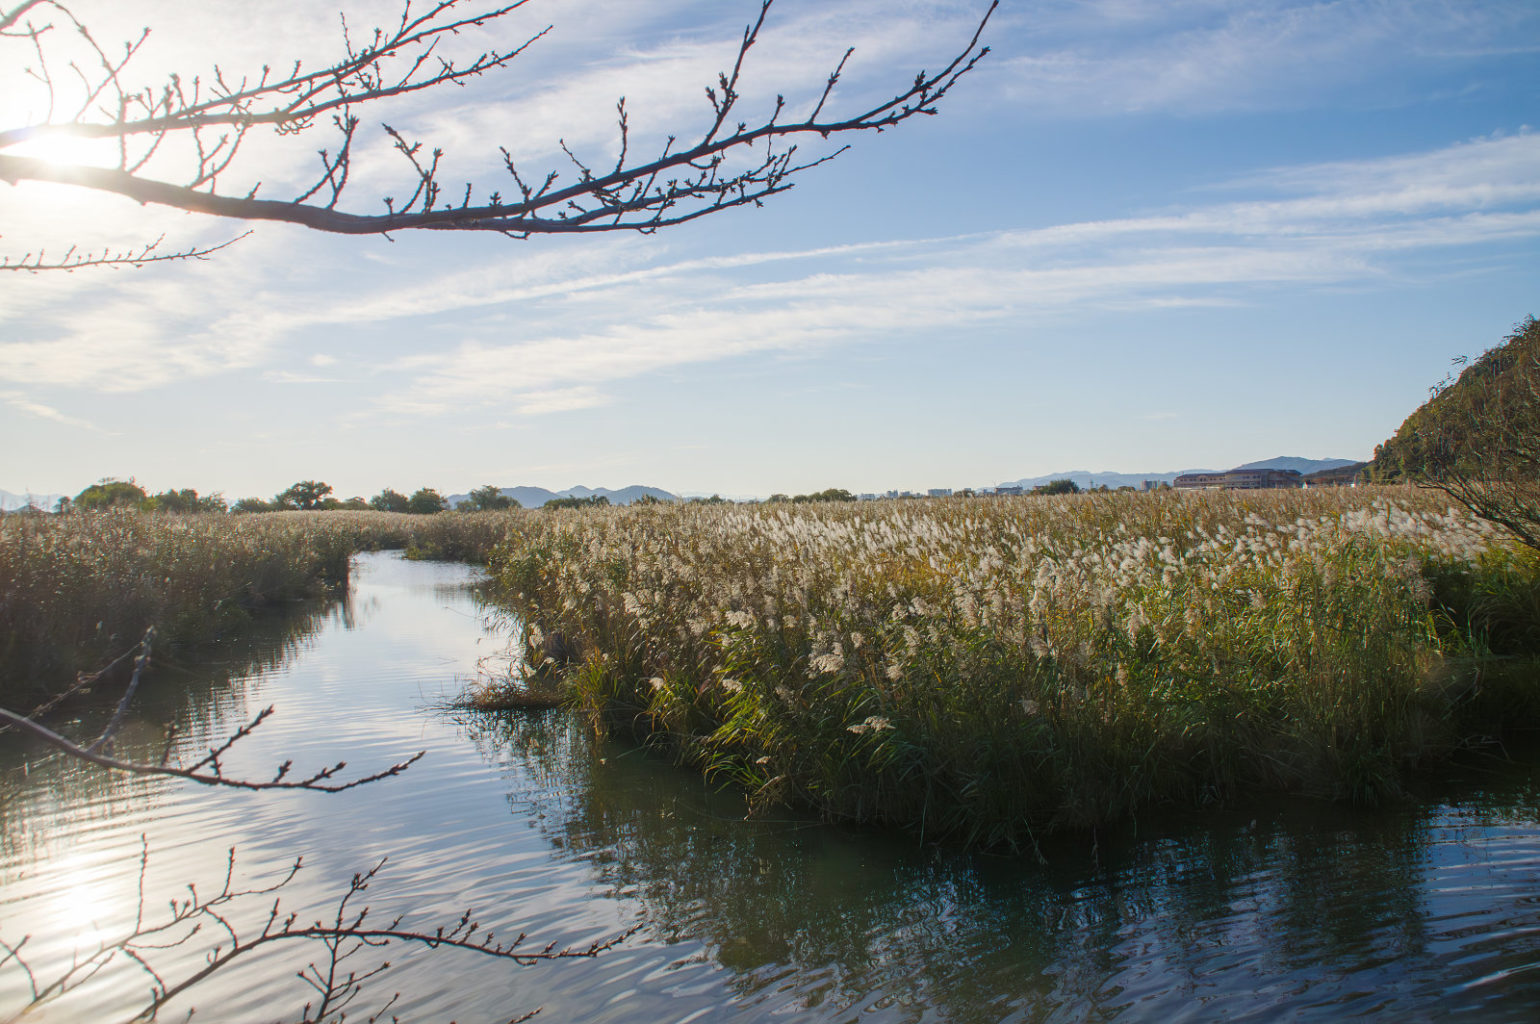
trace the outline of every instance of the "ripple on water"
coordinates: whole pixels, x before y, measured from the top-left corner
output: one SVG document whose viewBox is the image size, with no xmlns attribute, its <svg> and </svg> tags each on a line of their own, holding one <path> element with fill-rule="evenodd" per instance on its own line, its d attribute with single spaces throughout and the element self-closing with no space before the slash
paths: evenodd
<svg viewBox="0 0 1540 1024">
<path fill-rule="evenodd" d="M 741 798 L 705 786 L 699 777 L 593 738 L 564 715 L 482 716 L 434 711 L 506 643 L 506 633 L 488 637 L 462 568 L 376 555 L 361 557 L 349 601 L 317 616 L 313 635 L 255 637 L 150 688 L 133 740 L 157 752 L 164 723 L 176 722 L 187 759 L 270 703 L 279 709 L 227 767 L 260 775 L 288 757 L 300 772 L 347 759 L 351 770 L 372 771 L 426 748 L 428 756 L 400 777 L 338 795 L 222 792 L 164 780 L 115 779 L 46 757 L 21 768 L 20 754 L 0 748 L 0 940 L 32 934 L 27 950 L 55 966 L 134 918 L 141 851 L 148 850 L 144 889 L 156 907 L 191 883 L 207 894 L 221 885 L 232 845 L 237 884 L 270 884 L 302 854 L 305 868 L 280 895 L 305 920 L 328 913 L 354 873 L 389 858 L 367 894 L 372 916 L 432 929 L 470 909 L 484 931 L 584 947 L 640 923 L 640 933 L 603 956 L 513 969 L 442 951 L 391 949 L 393 969 L 380 997 L 399 990 L 402 1020 L 503 1020 L 543 1004 L 548 1018 L 596 1021 L 923 1021 L 1254 1020 L 1530 1020 L 1540 1018 L 1540 842 L 1533 767 L 1486 791 L 1373 813 L 1289 802 L 1117 839 L 1088 855 L 1080 839 L 1056 846 L 1048 864 L 939 851 L 881 832 L 826 828 L 794 816 L 745 822 Z M 196 1002 L 227 1020 L 271 1020 L 297 1011 L 306 997 L 293 955 L 265 959 L 207 982 Z M 49 1019 L 88 1020 L 119 1016 L 146 976 L 117 963 Z M 162 954 L 167 970 L 195 968 L 205 951 L 194 942 Z M 0 969 L 0 1016 L 23 999 L 17 972 Z"/>
</svg>

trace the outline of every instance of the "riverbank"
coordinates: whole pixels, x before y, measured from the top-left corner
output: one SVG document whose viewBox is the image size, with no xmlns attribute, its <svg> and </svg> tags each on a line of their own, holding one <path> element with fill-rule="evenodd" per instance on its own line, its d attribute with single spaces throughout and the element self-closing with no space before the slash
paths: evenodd
<svg viewBox="0 0 1540 1024">
<path fill-rule="evenodd" d="M 1165 804 L 1206 805 L 1262 789 L 1371 802 L 1398 794 L 1407 775 L 1494 735 L 1536 707 L 1534 672 L 1492 672 L 1491 667 L 1535 655 L 1540 569 L 1534 555 L 1427 490 L 1093 496 L 842 504 L 819 508 L 675 506 L 536 517 L 494 555 L 493 569 L 526 613 L 533 660 L 560 669 L 574 701 L 595 720 L 646 739 L 715 778 L 744 786 L 760 809 L 783 803 L 810 807 L 829 819 L 895 824 L 927 838 L 1009 848 L 1056 829 L 1095 827 Z"/>
<path fill-rule="evenodd" d="M 350 556 L 361 550 L 406 549 L 412 556 L 484 563 L 494 544 L 509 537 L 508 518 L 500 514 L 420 516 L 373 512 L 287 512 L 258 515 L 172 515 L 115 510 L 97 513 L 0 516 L 0 697 L 17 702 L 57 691 L 73 683 L 77 672 L 94 670 L 129 649 L 154 625 L 160 645 L 200 644 L 240 627 L 254 612 L 338 588 L 346 583 Z"/>
</svg>

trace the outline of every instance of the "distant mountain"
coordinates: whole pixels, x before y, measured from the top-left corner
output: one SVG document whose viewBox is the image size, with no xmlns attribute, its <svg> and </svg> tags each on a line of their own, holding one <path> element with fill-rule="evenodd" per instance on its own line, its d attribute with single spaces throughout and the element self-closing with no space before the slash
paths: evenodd
<svg viewBox="0 0 1540 1024">
<path fill-rule="evenodd" d="M 0 489 L 0 511 L 11 511 L 25 507 L 30 504 L 34 505 L 45 510 L 52 510 L 62 495 L 52 494 L 16 494 Z"/>
<path fill-rule="evenodd" d="M 552 499 L 566 497 L 586 498 L 594 496 L 604 496 L 612 505 L 628 505 L 647 494 L 663 501 L 679 501 L 678 496 L 659 488 L 635 485 L 616 490 L 604 488 L 590 488 L 580 485 L 558 492 L 554 492 L 544 488 L 528 486 L 502 488 L 500 493 L 512 498 L 525 508 L 539 508 Z M 468 493 L 447 495 L 448 506 L 453 509 L 457 503 L 468 499 Z"/>
<path fill-rule="evenodd" d="M 1110 471 L 1093 472 L 1082 470 L 1073 470 L 1007 482 L 999 486 L 1021 486 L 1025 491 L 1060 479 L 1070 479 L 1083 490 L 1103 486 L 1113 489 L 1123 486 L 1142 487 L 1143 481 L 1150 480 L 1171 484 L 1178 476 L 1190 473 L 1213 473 L 1219 470 L 1197 468 L 1163 472 L 1125 473 Z M 1244 464 L 1233 469 L 1271 469 L 1294 470 L 1304 475 L 1355 465 L 1354 460 L 1344 459 L 1313 459 L 1280 456 L 1272 459 Z"/>
<path fill-rule="evenodd" d="M 1241 470 L 1273 469 L 1280 470 L 1291 470 L 1307 475 L 1328 470 L 1340 469 L 1354 464 L 1356 460 L 1344 459 L 1308 459 L 1300 457 L 1289 457 L 1282 456 L 1262 461 L 1249 463 L 1233 468 Z"/>
</svg>

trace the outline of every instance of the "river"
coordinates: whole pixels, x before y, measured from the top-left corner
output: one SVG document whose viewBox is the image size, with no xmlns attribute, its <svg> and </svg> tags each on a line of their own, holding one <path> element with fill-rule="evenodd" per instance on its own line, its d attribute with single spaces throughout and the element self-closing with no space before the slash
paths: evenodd
<svg viewBox="0 0 1540 1024">
<path fill-rule="evenodd" d="M 364 982 L 347 1018 L 362 1021 L 385 1004 L 403 1020 L 505 1021 L 539 1007 L 544 1021 L 1001 1021 L 1338 1019 L 1532 1021 L 1540 1014 L 1540 761 L 1494 764 L 1382 811 L 1279 800 L 1198 815 L 1159 815 L 1112 835 L 1058 838 L 1035 859 L 927 848 L 898 833 L 825 826 L 794 814 L 746 820 L 743 799 L 630 747 L 598 739 L 569 713 L 477 714 L 444 709 L 467 682 L 502 665 L 507 639 L 485 619 L 469 567 L 359 555 L 347 598 L 303 608 L 192 660 L 163 657 L 119 746 L 154 760 L 174 722 L 176 755 L 189 760 L 270 704 L 277 712 L 225 762 L 226 773 L 265 776 L 288 758 L 299 772 L 343 760 L 363 772 L 427 751 L 404 775 L 335 795 L 212 789 L 177 780 L 114 776 L 0 736 L 0 941 L 21 948 L 39 987 L 134 925 L 143 889 L 144 922 L 159 921 L 192 884 L 203 899 L 220 892 L 232 854 L 235 887 L 272 886 L 302 857 L 302 868 L 280 891 L 231 903 L 229 925 L 247 937 L 260 930 L 276 898 L 302 922 L 332 916 L 354 873 L 385 864 L 351 908 L 429 932 L 471 910 L 482 931 L 529 935 L 524 948 L 583 946 L 637 930 L 601 955 L 522 966 L 441 948 L 363 950 L 348 964 L 361 973 L 389 959 L 391 969 Z M 296 1021 L 313 994 L 296 974 L 325 951 L 296 945 L 232 963 L 168 1005 L 162 1019 Z M 144 967 L 121 955 L 26 1016 L 43 1021 L 131 1020 L 153 981 Z M 212 944 L 228 942 L 213 922 L 184 943 L 142 954 L 167 982 L 198 970 Z M 0 1021 L 26 1006 L 30 981 L 14 960 L 0 966 Z"/>
</svg>

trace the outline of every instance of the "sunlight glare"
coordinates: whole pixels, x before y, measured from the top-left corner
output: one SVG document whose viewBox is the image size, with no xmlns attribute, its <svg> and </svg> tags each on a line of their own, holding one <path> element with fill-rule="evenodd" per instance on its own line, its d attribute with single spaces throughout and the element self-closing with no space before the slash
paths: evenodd
<svg viewBox="0 0 1540 1024">
<path fill-rule="evenodd" d="M 28 140 L 8 149 L 11 155 L 31 157 L 61 166 L 111 167 L 118 163 L 118 151 L 116 143 L 109 139 L 84 139 L 63 135 L 56 135 Z"/>
<path fill-rule="evenodd" d="M 73 884 L 58 894 L 55 913 L 51 917 L 62 933 L 70 936 L 76 948 L 93 947 L 106 939 L 108 932 L 106 926 L 112 917 L 112 901 L 99 885 L 91 882 Z"/>
</svg>

